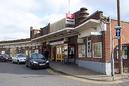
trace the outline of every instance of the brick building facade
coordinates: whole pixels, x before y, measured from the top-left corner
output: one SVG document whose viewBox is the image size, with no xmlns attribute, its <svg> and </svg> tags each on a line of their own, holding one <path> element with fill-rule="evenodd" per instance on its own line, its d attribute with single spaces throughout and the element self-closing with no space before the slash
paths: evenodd
<svg viewBox="0 0 129 86">
<path fill-rule="evenodd" d="M 42 54 L 45 48 L 46 49 L 50 52 L 49 53 L 50 60 L 56 61 L 56 62 L 60 61 L 66 63 L 64 62 L 69 62 L 77 64 L 82 67 L 87 68 L 91 70 L 109 75 L 111 75 L 112 71 L 112 63 L 111 65 L 112 59 L 111 60 L 112 54 L 115 60 L 115 72 L 119 74 L 120 68 L 120 64 L 118 56 L 117 44 L 118 44 L 116 39 L 115 38 L 115 31 L 114 27 L 117 25 L 117 21 L 112 19 L 110 19 L 104 16 L 102 11 L 97 11 L 90 15 L 87 13 L 87 9 L 83 8 L 80 9 L 80 10 L 74 13 L 75 15 L 75 24 L 74 26 L 66 25 L 66 19 L 64 18 L 54 23 L 50 23 L 46 26 L 37 30 L 33 29 L 33 27 L 30 27 L 30 37 L 29 41 L 24 41 L 23 39 L 21 44 L 18 42 L 22 40 L 15 41 L 0 42 L 0 50 L 2 51 L 7 49 L 7 47 L 11 50 L 12 47 L 16 48 L 20 48 L 24 49 L 23 51 L 29 52 L 31 53 L 37 51 Z M 129 45 L 129 39 L 128 34 L 129 26 L 129 22 L 125 22 L 121 21 L 122 29 L 122 37 L 121 41 L 122 45 L 122 53 L 124 69 L 123 71 L 125 72 L 129 72 Z M 26 51 L 29 49 L 31 51 Z"/>
</svg>

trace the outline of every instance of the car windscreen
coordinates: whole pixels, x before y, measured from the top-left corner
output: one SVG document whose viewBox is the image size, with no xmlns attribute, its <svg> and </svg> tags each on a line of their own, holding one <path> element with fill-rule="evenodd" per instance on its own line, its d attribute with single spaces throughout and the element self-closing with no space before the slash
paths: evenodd
<svg viewBox="0 0 129 86">
<path fill-rule="evenodd" d="M 45 57 L 41 54 L 32 54 L 31 57 L 33 59 L 45 59 Z"/>
</svg>

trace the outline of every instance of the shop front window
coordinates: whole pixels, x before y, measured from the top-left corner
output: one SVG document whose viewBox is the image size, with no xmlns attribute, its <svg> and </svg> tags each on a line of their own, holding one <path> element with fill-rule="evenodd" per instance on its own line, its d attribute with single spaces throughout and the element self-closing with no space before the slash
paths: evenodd
<svg viewBox="0 0 129 86">
<path fill-rule="evenodd" d="M 128 50 L 127 47 L 124 47 L 122 51 L 122 57 L 123 59 L 127 59 L 128 54 Z"/>
<path fill-rule="evenodd" d="M 69 58 L 74 58 L 75 54 L 75 47 L 73 46 L 69 46 L 68 51 Z"/>
<path fill-rule="evenodd" d="M 87 57 L 91 57 L 91 40 L 88 40 L 87 43 Z"/>
<path fill-rule="evenodd" d="M 60 47 L 57 47 L 57 54 L 60 54 L 61 50 L 60 52 Z"/>
<path fill-rule="evenodd" d="M 79 58 L 85 57 L 85 45 L 83 44 L 78 46 Z"/>
<path fill-rule="evenodd" d="M 64 44 L 63 52 L 64 56 L 64 58 L 68 58 L 68 44 Z"/>
<path fill-rule="evenodd" d="M 93 54 L 94 58 L 102 58 L 102 42 L 96 42 L 98 43 L 93 43 Z"/>
</svg>

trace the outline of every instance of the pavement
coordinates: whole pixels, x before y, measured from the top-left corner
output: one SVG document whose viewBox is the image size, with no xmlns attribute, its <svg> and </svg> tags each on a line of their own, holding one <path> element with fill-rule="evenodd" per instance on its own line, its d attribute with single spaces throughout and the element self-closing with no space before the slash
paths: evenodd
<svg viewBox="0 0 129 86">
<path fill-rule="evenodd" d="M 106 82 L 104 81 L 109 82 L 116 81 L 120 80 L 118 81 L 123 80 L 127 80 L 128 79 L 129 81 L 129 73 L 120 75 L 121 74 L 117 74 L 113 77 L 111 76 L 98 73 L 85 68 L 79 67 L 78 65 L 72 64 L 66 64 L 59 62 L 50 62 L 50 66 L 53 71 L 66 75 L 73 76 L 79 78 L 90 80 L 97 81 L 102 81 Z"/>
</svg>

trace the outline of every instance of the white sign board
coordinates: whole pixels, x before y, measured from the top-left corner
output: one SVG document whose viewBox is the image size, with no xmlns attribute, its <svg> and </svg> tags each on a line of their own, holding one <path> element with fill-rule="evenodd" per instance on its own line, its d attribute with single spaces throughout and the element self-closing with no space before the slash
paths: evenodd
<svg viewBox="0 0 129 86">
<path fill-rule="evenodd" d="M 66 25 L 75 25 L 75 14 L 73 14 L 67 13 L 66 16 Z"/>
<path fill-rule="evenodd" d="M 1 51 L 1 54 L 5 54 L 5 51 Z"/>
</svg>

